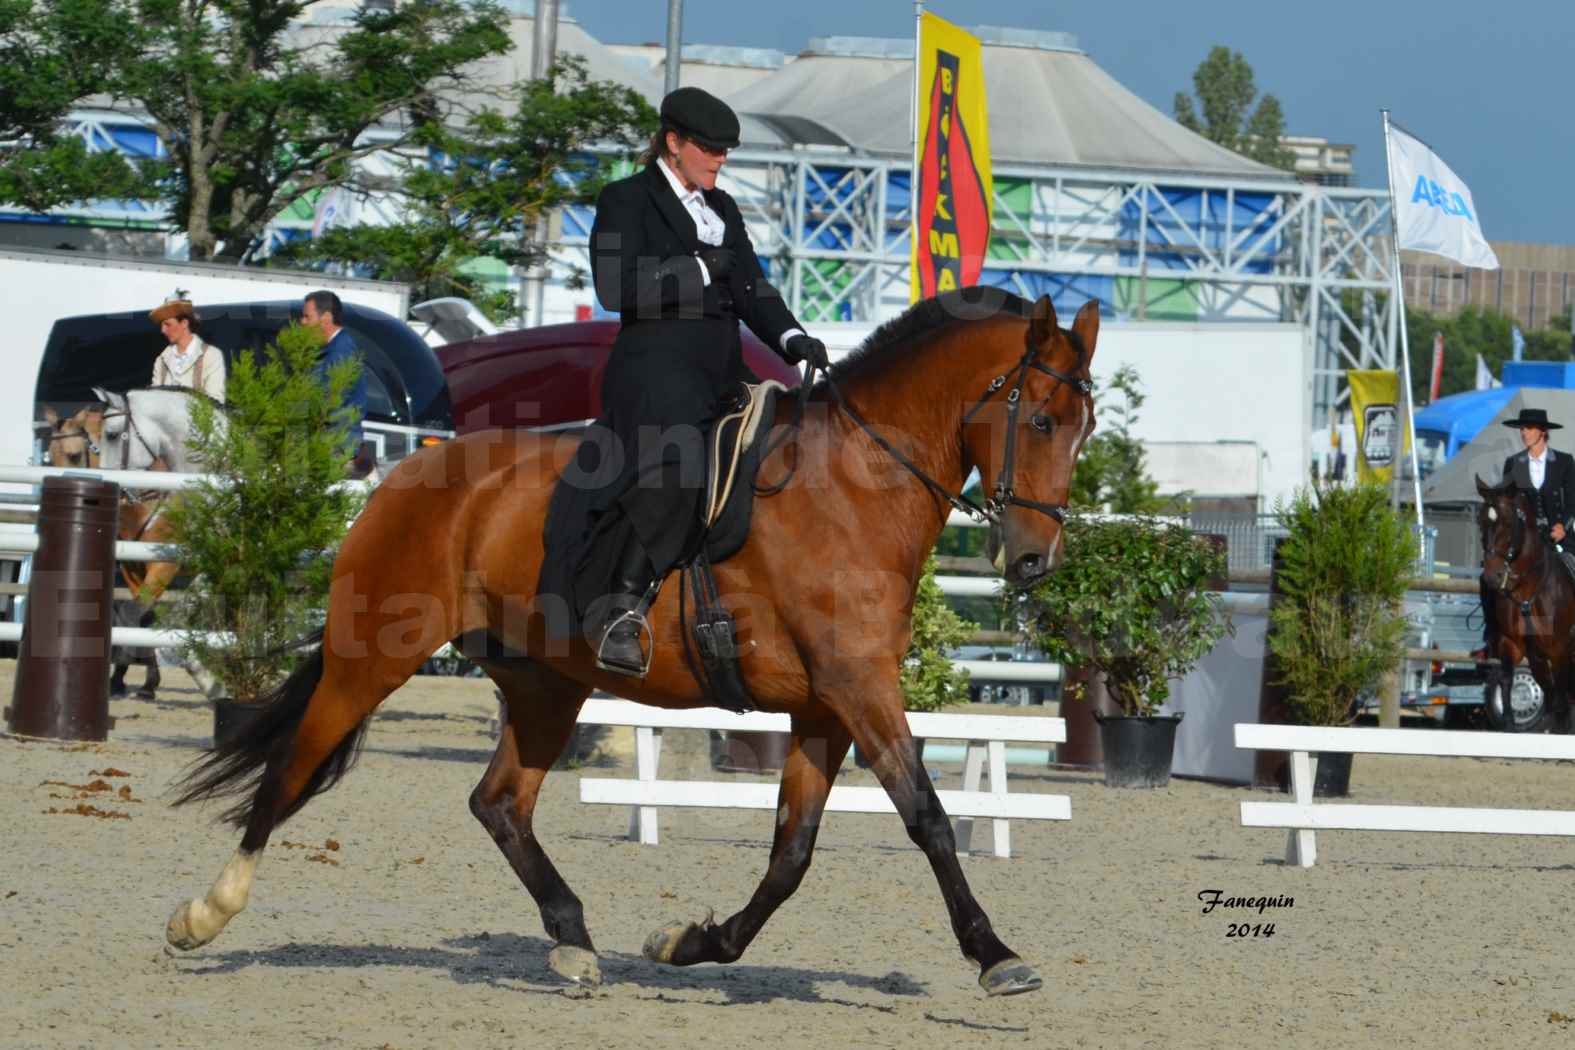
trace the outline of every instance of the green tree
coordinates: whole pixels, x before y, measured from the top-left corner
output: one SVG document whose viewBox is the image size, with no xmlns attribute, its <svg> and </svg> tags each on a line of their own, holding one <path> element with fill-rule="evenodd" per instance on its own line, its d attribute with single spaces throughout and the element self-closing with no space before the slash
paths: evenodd
<svg viewBox="0 0 1575 1050">
<path fill-rule="evenodd" d="M 587 151 L 594 142 L 632 147 L 650 136 L 659 117 L 634 90 L 588 78 L 583 61 L 567 55 L 543 78 L 519 85 L 513 114 L 484 110 L 456 129 L 431 121 L 422 128 L 419 141 L 441 162 L 403 158 L 394 196 L 402 203 L 401 223 L 333 228 L 317 239 L 292 244 L 281 255 L 285 261 L 335 262 L 359 268 L 370 276 L 409 283 L 420 299 L 457 295 L 471 299 L 495 320 L 512 320 L 516 315 L 513 292 L 490 293 L 466 266 L 481 256 L 496 259 L 511 267 L 530 266 L 542 250 L 523 235 L 541 212 L 566 204 L 593 201 L 608 173 L 609 163 Z"/>
<path fill-rule="evenodd" d="M 405 0 L 389 7 L 362 5 L 344 23 L 309 25 L 302 20 L 317 0 L 29 0 L 13 22 L 6 46 L 49 38 L 57 22 L 75 26 L 92 12 L 91 34 L 79 29 L 81 53 L 64 52 L 67 65 L 85 60 L 94 75 L 62 79 L 63 89 L 38 109 L 46 117 L 91 93 L 102 93 L 146 115 L 168 155 L 158 187 L 174 227 L 188 234 L 192 258 L 241 262 L 257 247 L 266 227 L 295 201 L 349 180 L 358 161 L 417 145 L 426 122 L 451 122 L 464 96 L 476 90 L 474 63 L 508 51 L 507 15 L 490 0 Z"/>
<path fill-rule="evenodd" d="M 1063 529 L 1067 553 L 1062 565 L 1015 599 L 1016 614 L 1026 636 L 1051 659 L 1070 667 L 1090 668 L 1105 674 L 1107 688 L 1127 716 L 1150 715 L 1169 697 L 1169 681 L 1185 676 L 1232 627 L 1218 597 L 1208 591 L 1209 582 L 1225 575 L 1224 550 L 1182 527 L 1149 519 L 1101 520 L 1074 514 Z"/>
<path fill-rule="evenodd" d="M 343 361 L 329 369 L 326 385 L 316 367 L 322 340 L 317 330 L 295 325 L 282 331 L 265 362 L 246 352 L 237 355 L 226 385 L 227 407 L 223 415 L 209 402 L 198 400 L 193 413 L 193 446 L 214 481 L 199 483 L 168 504 L 174 542 L 183 548 L 182 566 L 193 581 L 166 615 L 173 627 L 194 632 L 226 632 L 234 638 L 230 644 L 214 644 L 192 634 L 182 648 L 216 676 L 232 699 L 254 700 L 289 674 L 298 656 L 285 647 L 320 625 L 328 594 L 333 552 L 364 499 L 359 490 L 342 485 L 352 444 L 353 413 L 342 401 L 361 370 L 360 361 Z"/>
<path fill-rule="evenodd" d="M 1452 317 L 1440 317 L 1408 307 L 1406 312 L 1414 404 L 1425 404 L 1429 395 L 1435 333 L 1444 335 L 1444 353 L 1440 397 L 1475 389 L 1476 360 L 1479 353 L 1495 377 L 1501 376 L 1503 363 L 1512 359 L 1514 318 L 1491 308 L 1468 306 Z M 1548 327 L 1523 332 L 1526 343 L 1522 359 L 1537 361 L 1570 361 L 1572 344 L 1567 315 L 1553 318 Z"/>
<path fill-rule="evenodd" d="M 1336 725 L 1350 721 L 1359 694 L 1376 687 L 1381 676 L 1401 663 L 1406 625 L 1401 606 L 1418 550 L 1408 523 L 1389 507 L 1389 490 L 1379 485 L 1323 485 L 1299 490 L 1288 504 L 1281 500 L 1275 511 L 1288 536 L 1280 548 L 1279 581 L 1283 594 L 1270 611 L 1269 643 L 1280 681 L 1289 687 L 1289 703 L 1305 724 Z"/>
<path fill-rule="evenodd" d="M 1294 154 L 1282 145 L 1285 123 L 1281 104 L 1274 95 L 1266 94 L 1259 97 L 1252 68 L 1240 52 L 1217 44 L 1192 74 L 1196 100 L 1184 91 L 1174 95 L 1173 108 L 1175 119 L 1184 126 L 1222 146 L 1259 162 L 1287 170 L 1294 169 Z"/>
<path fill-rule="evenodd" d="M 1154 513 L 1166 507 L 1169 501 L 1157 495 L 1157 484 L 1147 475 L 1143 445 L 1131 432 L 1145 398 L 1137 372 L 1131 365 L 1123 365 L 1108 381 L 1103 391 L 1096 391 L 1098 413 L 1104 422 L 1084 445 L 1075 469 L 1069 497 L 1071 507 L 1117 513 Z"/>
<path fill-rule="evenodd" d="M 0 144 L 0 201 L 39 212 L 97 197 L 144 198 L 157 192 L 150 178 L 157 169 L 143 170 L 115 151 L 92 152 L 80 137 L 66 133 L 65 120 L 78 103 L 90 95 L 110 92 L 110 71 L 105 59 L 118 45 L 116 20 L 106 16 L 114 0 L 0 0 Z"/>
<path fill-rule="evenodd" d="M 907 710 L 922 711 L 936 710 L 949 704 L 968 701 L 969 676 L 967 671 L 955 668 L 944 653 L 964 643 L 978 627 L 952 612 L 935 579 L 935 563 L 933 553 L 927 561 L 917 589 L 913 609 L 911 642 L 900 672 L 900 682 Z"/>
</svg>

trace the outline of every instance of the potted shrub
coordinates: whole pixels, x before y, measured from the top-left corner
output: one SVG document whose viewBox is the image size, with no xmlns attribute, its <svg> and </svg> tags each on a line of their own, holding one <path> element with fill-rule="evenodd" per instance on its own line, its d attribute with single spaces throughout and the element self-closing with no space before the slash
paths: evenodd
<svg viewBox="0 0 1575 1050">
<path fill-rule="evenodd" d="M 1028 638 L 1066 670 L 1083 670 L 1103 675 L 1108 694 L 1121 708 L 1120 716 L 1095 716 L 1100 724 L 1106 785 L 1114 787 L 1161 787 L 1169 780 L 1176 728 L 1182 716 L 1156 714 L 1169 695 L 1169 681 L 1184 676 L 1231 628 L 1218 597 L 1207 589 L 1210 581 L 1225 575 L 1225 553 L 1208 539 L 1177 525 L 1142 516 L 1107 518 L 1073 514 L 1063 529 L 1067 555 L 1062 565 L 1019 597 L 1018 616 Z M 1063 694 L 1066 699 L 1081 700 L 1082 687 L 1072 684 Z"/>
<path fill-rule="evenodd" d="M 1346 725 L 1354 718 L 1359 695 L 1376 687 L 1385 673 L 1397 667 L 1403 658 L 1406 627 L 1402 600 L 1418 554 L 1411 527 L 1390 507 L 1388 489 L 1371 484 L 1348 488 L 1326 483 L 1298 490 L 1290 502 L 1276 505 L 1278 521 L 1289 535 L 1278 546 L 1277 596 L 1271 610 L 1268 642 L 1279 683 L 1287 687 L 1287 704 L 1300 723 L 1321 726 Z M 1348 792 L 1350 753 L 1325 755 L 1318 765 L 1319 794 L 1342 795 Z"/>
<path fill-rule="evenodd" d="M 345 362 L 330 368 L 325 385 L 317 364 L 322 337 L 314 330 L 295 325 L 283 330 L 262 362 L 246 351 L 235 356 L 228 378 L 224 412 L 198 398 L 193 411 L 191 444 L 212 479 L 187 488 L 169 507 L 173 543 L 180 545 L 182 569 L 192 580 L 173 605 L 161 608 L 161 620 L 187 633 L 181 651 L 212 673 L 223 696 L 215 700 L 215 743 L 257 714 L 256 701 L 290 674 L 299 658 L 287 645 L 321 626 L 328 593 L 333 553 L 365 498 L 359 488 L 335 486 L 345 480 L 352 450 L 351 419 L 341 403 L 360 370 L 359 362 Z M 229 639 L 219 644 L 196 632 L 222 633 Z"/>
</svg>

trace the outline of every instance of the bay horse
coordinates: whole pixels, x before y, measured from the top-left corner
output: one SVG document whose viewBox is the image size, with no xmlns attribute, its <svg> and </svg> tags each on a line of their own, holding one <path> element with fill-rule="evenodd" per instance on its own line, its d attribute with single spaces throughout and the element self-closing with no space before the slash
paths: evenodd
<svg viewBox="0 0 1575 1050">
<path fill-rule="evenodd" d="M 934 873 L 958 944 L 988 995 L 1033 991 L 1041 976 L 999 938 L 963 876 L 950 823 L 931 784 L 905 717 L 898 670 L 910 643 L 913 598 L 922 569 L 971 470 L 996 479 L 993 495 L 977 513 L 1002 525 L 1008 583 L 1024 587 L 1058 566 L 1063 554 L 1062 526 L 1075 461 L 1095 422 L 1089 370 L 1100 323 L 1097 302 L 1088 302 L 1064 331 L 1047 296 L 1033 304 L 993 289 L 969 289 L 920 303 L 875 333 L 813 389 L 795 434 L 764 459 L 762 485 L 792 472 L 790 484 L 760 488 L 746 544 L 714 570 L 721 594 L 738 619 L 742 675 L 760 709 L 789 714 L 792 724 L 767 871 L 748 904 L 724 921 L 677 922 L 655 930 L 643 944 L 646 958 L 669 965 L 735 961 L 800 883 L 809 864 L 829 792 L 851 743 L 858 745 Z M 573 465 L 575 440 L 564 435 L 498 430 L 471 434 L 422 451 L 400 463 L 374 492 L 338 551 L 321 643 L 270 697 L 270 705 L 248 734 L 219 746 L 187 774 L 177 804 L 229 794 L 241 798 L 223 817 L 244 832 L 237 850 L 205 894 L 178 905 L 166 926 L 168 943 L 185 950 L 211 942 L 246 905 L 259 862 L 273 829 L 350 770 L 373 711 L 442 645 L 455 639 L 498 685 L 507 709 L 495 753 L 468 801 L 538 906 L 552 947 L 547 966 L 570 982 L 594 986 L 601 974 L 580 901 L 549 859 L 532 825 L 542 780 L 572 734 L 582 703 L 596 687 L 655 707 L 692 708 L 709 702 L 685 660 L 677 586 L 663 587 L 651 610 L 652 660 L 643 680 L 598 671 L 586 638 L 554 636 L 548 623 L 562 611 L 535 600 L 550 489 Z"/>
<path fill-rule="evenodd" d="M 100 469 L 104 430 L 104 407 L 88 406 L 68 417 L 61 417 L 48 405 L 43 412 L 50 427 L 46 456 L 49 465 L 71 469 Z M 179 563 L 163 561 L 143 562 L 119 561 L 116 568 L 133 598 L 113 602 L 113 626 L 150 627 L 154 620 L 154 606 L 179 573 Z M 162 513 L 169 493 L 144 494 L 122 489 L 118 515 L 117 540 L 163 543 L 172 540 L 167 517 Z M 131 666 L 143 666 L 144 680 L 136 695 L 142 699 L 155 699 L 162 680 L 156 653 L 152 648 L 116 646 L 112 649 L 111 697 L 127 696 L 126 676 Z M 149 469 L 168 470 L 162 460 L 155 459 Z"/>
<path fill-rule="evenodd" d="M 1572 732 L 1570 702 L 1575 683 L 1575 583 L 1550 539 L 1536 525 L 1536 511 L 1529 495 L 1511 481 L 1492 487 L 1476 477 L 1476 487 L 1484 502 L 1478 516 L 1483 554 L 1482 581 L 1497 605 L 1499 637 L 1496 655 L 1505 690 L 1522 658 L 1545 693 L 1554 733 Z M 1515 727 L 1506 701 L 1506 727 Z"/>
</svg>

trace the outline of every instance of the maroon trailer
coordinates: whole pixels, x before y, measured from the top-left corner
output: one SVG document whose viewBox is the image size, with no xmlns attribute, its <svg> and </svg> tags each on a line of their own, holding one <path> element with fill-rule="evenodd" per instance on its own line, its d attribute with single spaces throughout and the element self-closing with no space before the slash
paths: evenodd
<svg viewBox="0 0 1575 1050">
<path fill-rule="evenodd" d="M 595 418 L 600 412 L 599 393 L 603 371 L 621 323 L 612 320 L 553 325 L 507 332 L 446 345 L 436 350 L 448 384 L 454 424 L 458 435 L 496 427 L 567 427 Z M 762 379 L 775 379 L 793 387 L 801 380 L 798 369 L 789 365 L 746 329 L 740 329 L 745 365 Z"/>
</svg>

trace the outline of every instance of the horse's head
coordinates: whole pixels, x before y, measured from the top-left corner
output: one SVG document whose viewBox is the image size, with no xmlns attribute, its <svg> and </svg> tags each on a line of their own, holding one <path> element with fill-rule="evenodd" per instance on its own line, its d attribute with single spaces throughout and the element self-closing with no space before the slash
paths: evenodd
<svg viewBox="0 0 1575 1050">
<path fill-rule="evenodd" d="M 1063 554 L 1062 522 L 1077 457 L 1095 424 L 1089 369 L 1098 336 L 1099 303 L 1092 299 L 1080 308 L 1069 331 L 1060 328 L 1049 296 L 1038 300 L 1015 352 L 1014 367 L 1005 374 L 1004 393 L 992 395 L 1003 407 L 993 412 L 978 412 L 964 433 L 970 457 L 980 471 L 983 489 L 998 517 L 1005 556 L 1004 575 L 1010 584 L 1023 587 L 1058 567 Z"/>
<path fill-rule="evenodd" d="M 51 466 L 76 469 L 96 468 L 100 465 L 104 423 L 103 410 L 87 406 L 69 417 L 60 417 L 51 407 L 45 406 L 45 417 L 50 429 L 47 439 L 46 461 Z"/>
<path fill-rule="evenodd" d="M 138 431 L 129 396 L 94 387 L 94 393 L 107 406 L 103 412 L 103 433 L 101 443 L 101 465 L 107 469 L 142 470 L 151 469 L 158 453 Z"/>
<path fill-rule="evenodd" d="M 1539 538 L 1535 528 L 1535 510 L 1526 494 L 1509 481 L 1497 486 L 1486 485 L 1478 475 L 1475 485 L 1484 502 L 1477 516 L 1483 553 L 1482 580 L 1491 587 L 1505 591 L 1512 586 L 1517 573 L 1515 565 Z"/>
</svg>

